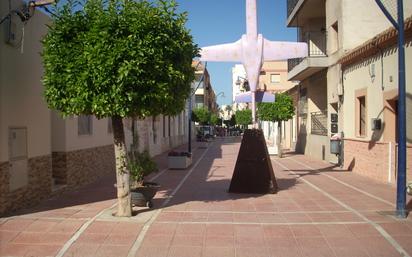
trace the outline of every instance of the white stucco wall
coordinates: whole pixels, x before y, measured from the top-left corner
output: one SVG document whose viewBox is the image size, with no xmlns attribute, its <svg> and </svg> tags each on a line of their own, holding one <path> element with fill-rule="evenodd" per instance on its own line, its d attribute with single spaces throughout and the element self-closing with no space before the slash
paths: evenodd
<svg viewBox="0 0 412 257">
<path fill-rule="evenodd" d="M 92 125 L 93 133 L 90 135 L 78 135 L 78 118 L 76 116 L 65 119 L 66 135 L 66 151 L 72 151 L 76 150 L 96 147 L 108 145 L 113 143 L 113 134 L 108 132 L 108 123 L 107 119 L 100 119 L 100 120 L 93 116 Z"/>
<path fill-rule="evenodd" d="M 43 100 L 43 88 L 41 82 L 41 77 L 43 73 L 40 54 L 41 50 L 41 45 L 40 41 L 42 37 L 46 32 L 46 28 L 45 24 L 49 21 L 48 17 L 40 12 L 36 12 L 34 16 L 29 20 L 25 27 L 24 50 L 21 54 L 21 48 L 12 46 L 5 43 L 4 38 L 4 23 L 0 28 L 0 134 L 0 162 L 8 161 L 8 131 L 10 127 L 27 127 L 27 138 L 28 158 L 50 154 L 51 150 L 50 123 L 50 112 Z M 0 1 L 0 17 L 8 13 L 8 5 L 7 1 Z M 17 25 L 18 32 L 21 32 L 21 23 L 16 16 L 12 19 Z M 21 38 L 22 33 L 18 33 L 17 37 Z M 13 1 L 13 5 L 17 5 L 18 1 Z"/>
<path fill-rule="evenodd" d="M 344 72 L 344 89 L 345 89 L 343 109 L 344 113 L 344 129 L 347 137 L 352 138 L 356 138 L 355 127 L 355 91 L 363 88 L 367 88 L 366 110 L 367 108 L 367 134 L 365 140 L 370 140 L 372 136 L 373 132 L 370 128 L 371 126 L 370 122 L 372 118 L 380 118 L 385 122 L 383 113 L 384 107 L 383 95 L 384 93 L 398 88 L 398 57 L 396 48 L 392 48 L 385 51 L 383 55 L 383 61 L 379 54 L 347 68 Z M 412 47 L 410 41 L 406 46 L 405 50 L 406 60 L 406 89 L 407 95 L 406 99 L 407 125 L 407 134 L 408 142 L 412 144 L 412 75 L 409 71 L 412 69 L 410 60 L 412 60 Z M 370 75 L 373 64 L 375 67 L 375 78 Z"/>
</svg>

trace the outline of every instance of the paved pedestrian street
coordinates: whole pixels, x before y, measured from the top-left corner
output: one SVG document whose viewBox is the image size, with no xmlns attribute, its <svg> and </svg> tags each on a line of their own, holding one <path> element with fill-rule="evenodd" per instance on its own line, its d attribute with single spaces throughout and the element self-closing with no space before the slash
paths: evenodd
<svg viewBox="0 0 412 257">
<path fill-rule="evenodd" d="M 302 155 L 288 154 L 283 158 L 271 157 L 280 190 L 277 194 L 258 195 L 232 194 L 227 192 L 240 145 L 239 137 L 218 138 L 207 148 L 194 147 L 194 162 L 188 170 L 167 170 L 167 154 L 156 157 L 160 171 L 151 178 L 162 186 L 155 199 L 153 209 L 141 208 L 135 209 L 137 215 L 130 218 L 116 218 L 111 215 L 116 204 L 114 182 L 114 175 L 85 188 L 50 199 L 33 208 L 0 219 L 0 256 L 28 256 L 165 257 L 280 257 L 326 256 L 371 257 L 412 256 L 412 218 L 398 220 L 393 216 L 396 187 L 377 183 L 353 173 L 339 170 L 331 164 L 311 159 Z"/>
</svg>

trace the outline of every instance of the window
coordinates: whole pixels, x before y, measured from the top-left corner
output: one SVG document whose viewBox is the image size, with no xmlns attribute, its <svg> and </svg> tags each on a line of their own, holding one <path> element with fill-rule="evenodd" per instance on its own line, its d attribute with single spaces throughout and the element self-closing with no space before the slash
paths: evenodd
<svg viewBox="0 0 412 257">
<path fill-rule="evenodd" d="M 156 144 L 157 144 L 157 137 L 156 122 L 156 118 L 154 115 L 152 118 L 152 125 L 153 139 L 153 143 Z"/>
<path fill-rule="evenodd" d="M 339 48 L 339 32 L 338 28 L 339 28 L 337 20 L 331 27 L 330 31 L 331 33 L 331 53 L 332 53 L 336 52 Z"/>
<path fill-rule="evenodd" d="M 178 135 L 181 135 L 182 133 L 182 114 L 181 112 L 178 116 Z"/>
<path fill-rule="evenodd" d="M 163 138 L 167 137 L 166 136 L 166 117 L 167 116 L 163 115 Z"/>
<path fill-rule="evenodd" d="M 358 135 L 361 136 L 366 136 L 366 105 L 365 96 L 361 96 L 363 97 L 358 97 L 359 111 L 359 117 L 358 115 L 359 121 L 359 126 Z"/>
<path fill-rule="evenodd" d="M 270 82 L 273 83 L 280 83 L 281 79 L 280 74 L 271 74 L 270 77 Z"/>
<path fill-rule="evenodd" d="M 78 135 L 91 135 L 92 133 L 92 116 L 90 115 L 81 115 L 79 116 L 78 117 Z"/>
<path fill-rule="evenodd" d="M 168 135 L 170 138 L 171 134 L 171 123 L 170 116 L 168 116 Z"/>
<path fill-rule="evenodd" d="M 108 124 L 107 128 L 107 132 L 110 134 L 113 133 L 112 120 L 110 117 L 108 119 L 107 117 Z"/>
<path fill-rule="evenodd" d="M 196 105 L 201 104 L 203 105 L 204 103 L 204 95 L 195 95 L 195 101 Z"/>
</svg>

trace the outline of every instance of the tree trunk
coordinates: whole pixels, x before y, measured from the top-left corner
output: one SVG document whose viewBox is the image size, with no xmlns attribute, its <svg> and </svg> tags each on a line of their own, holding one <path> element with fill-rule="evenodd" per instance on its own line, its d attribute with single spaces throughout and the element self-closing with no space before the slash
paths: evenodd
<svg viewBox="0 0 412 257">
<path fill-rule="evenodd" d="M 281 121 L 276 122 L 278 123 L 278 141 L 277 139 L 278 147 L 278 157 L 281 158 L 282 158 L 283 153 L 282 150 L 282 128 Z"/>
<path fill-rule="evenodd" d="M 116 216 L 123 217 L 128 217 L 132 216 L 132 209 L 130 189 L 130 175 L 129 171 L 127 167 L 127 153 L 125 144 L 125 140 L 122 117 L 116 116 L 112 118 L 112 122 L 114 141 L 115 158 L 116 168 L 117 192 L 118 204 L 118 208 Z"/>
</svg>

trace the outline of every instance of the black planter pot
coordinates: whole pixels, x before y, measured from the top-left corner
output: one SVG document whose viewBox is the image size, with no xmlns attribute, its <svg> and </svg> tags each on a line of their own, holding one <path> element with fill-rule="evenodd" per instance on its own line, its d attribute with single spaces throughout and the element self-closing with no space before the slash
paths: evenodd
<svg viewBox="0 0 412 257">
<path fill-rule="evenodd" d="M 144 181 L 143 186 L 131 189 L 131 193 L 132 203 L 133 206 L 144 207 L 148 206 L 146 207 L 152 208 L 153 204 L 152 200 L 160 186 L 159 184 L 152 182 L 145 182 Z"/>
</svg>

